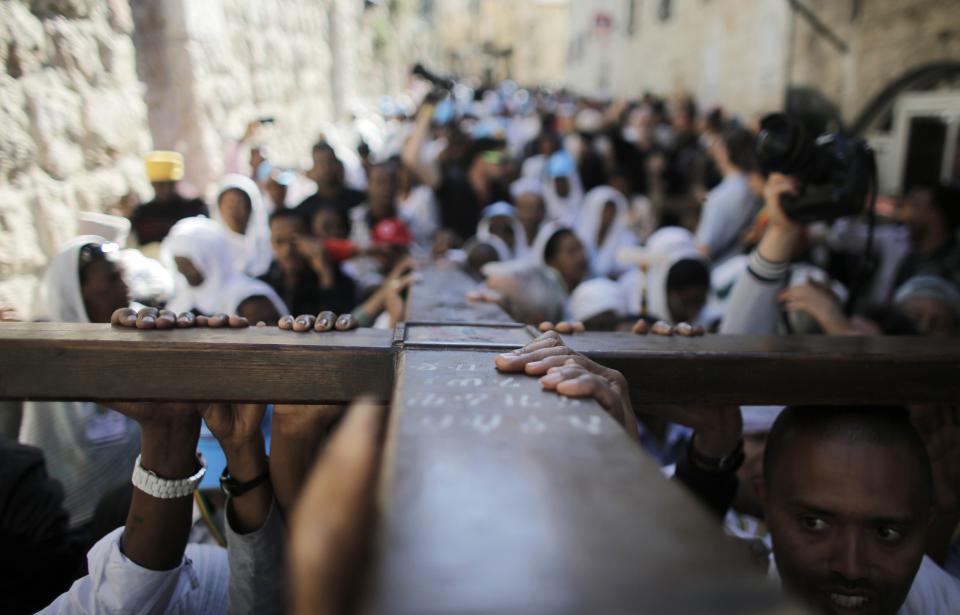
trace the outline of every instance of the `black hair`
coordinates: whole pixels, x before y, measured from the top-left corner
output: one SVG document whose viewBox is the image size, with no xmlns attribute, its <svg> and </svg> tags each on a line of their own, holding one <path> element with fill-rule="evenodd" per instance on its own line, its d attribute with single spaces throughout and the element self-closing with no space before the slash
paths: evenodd
<svg viewBox="0 0 960 615">
<path fill-rule="evenodd" d="M 268 224 L 272 224 L 275 220 L 282 219 L 292 219 L 297 220 L 304 224 L 305 228 L 309 226 L 307 218 L 300 212 L 295 209 L 279 208 L 270 214 L 268 220 Z"/>
<path fill-rule="evenodd" d="M 218 197 L 217 202 L 217 208 L 220 204 L 220 201 L 224 195 L 230 192 L 235 192 L 240 195 L 247 208 L 248 213 L 252 214 L 253 211 L 251 197 L 247 192 L 237 187 L 231 187 L 223 190 Z"/>
<path fill-rule="evenodd" d="M 311 215 L 310 223 L 308 227 L 312 226 L 312 221 L 322 212 L 328 212 L 335 215 L 343 226 L 347 237 L 350 237 L 351 227 L 351 221 L 348 214 L 341 209 L 331 205 L 323 205 L 316 209 Z"/>
<path fill-rule="evenodd" d="M 568 235 L 575 236 L 573 231 L 568 228 L 561 228 L 553 233 L 548 240 L 544 248 L 544 262 L 548 264 L 556 254 L 559 249 L 560 241 Z"/>
<path fill-rule="evenodd" d="M 791 406 L 784 410 L 775 421 L 768 436 L 764 456 L 764 480 L 769 486 L 774 470 L 786 456 L 789 442 L 799 435 L 812 436 L 820 440 L 843 440 L 849 442 L 864 442 L 905 447 L 921 468 L 921 475 L 914 479 L 924 483 L 924 489 L 932 499 L 933 489 L 932 471 L 924 442 L 910 420 L 908 412 L 903 406 Z"/>
<path fill-rule="evenodd" d="M 666 288 L 668 292 L 670 291 L 695 287 L 710 288 L 710 275 L 706 265 L 702 261 L 693 259 L 682 259 L 673 264 L 668 272 L 666 282 Z"/>
<path fill-rule="evenodd" d="M 732 128 L 725 130 L 722 137 L 731 163 L 744 173 L 748 173 L 758 169 L 759 165 L 756 154 L 756 137 L 749 131 L 742 128 Z"/>
</svg>

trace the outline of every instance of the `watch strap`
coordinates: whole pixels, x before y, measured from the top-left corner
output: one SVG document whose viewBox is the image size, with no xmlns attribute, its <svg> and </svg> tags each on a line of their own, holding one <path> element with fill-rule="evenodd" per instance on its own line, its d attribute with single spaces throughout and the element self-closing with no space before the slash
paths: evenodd
<svg viewBox="0 0 960 615">
<path fill-rule="evenodd" d="M 691 461 L 697 466 L 705 470 L 716 472 L 736 471 L 743 464 L 745 457 L 742 437 L 738 442 L 734 450 L 729 454 L 719 458 L 709 457 L 699 453 L 693 443 L 693 438 L 691 438 L 688 445 L 688 455 Z"/>
<path fill-rule="evenodd" d="M 220 477 L 220 485 L 221 489 L 224 493 L 233 497 L 237 497 L 241 496 L 257 487 L 269 479 L 269 471 L 266 471 L 262 474 L 248 481 L 242 482 L 237 480 L 230 475 L 228 467 L 225 467 Z"/>
<path fill-rule="evenodd" d="M 132 476 L 132 483 L 134 487 L 151 496 L 161 499 L 171 499 L 191 496 L 204 477 L 206 470 L 206 463 L 201 454 L 197 453 L 197 462 L 199 468 L 196 473 L 189 477 L 181 479 L 165 479 L 160 477 L 152 471 L 142 467 L 140 454 L 137 456 Z"/>
</svg>

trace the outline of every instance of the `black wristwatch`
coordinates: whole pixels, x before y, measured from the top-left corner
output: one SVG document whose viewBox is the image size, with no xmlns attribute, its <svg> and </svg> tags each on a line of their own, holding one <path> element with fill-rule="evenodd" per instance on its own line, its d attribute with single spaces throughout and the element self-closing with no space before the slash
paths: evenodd
<svg viewBox="0 0 960 615">
<path fill-rule="evenodd" d="M 220 488 L 223 493 L 232 497 L 237 497 L 241 496 L 255 488 L 269 479 L 269 472 L 266 472 L 247 482 L 241 482 L 233 478 L 229 473 L 229 468 L 225 467 L 220 477 Z"/>
<path fill-rule="evenodd" d="M 728 455 L 718 458 L 705 456 L 698 452 L 693 444 L 693 437 L 688 442 L 688 457 L 696 466 L 704 470 L 712 472 L 727 472 L 739 470 L 745 459 L 742 437 L 738 442 L 734 450 Z"/>
</svg>

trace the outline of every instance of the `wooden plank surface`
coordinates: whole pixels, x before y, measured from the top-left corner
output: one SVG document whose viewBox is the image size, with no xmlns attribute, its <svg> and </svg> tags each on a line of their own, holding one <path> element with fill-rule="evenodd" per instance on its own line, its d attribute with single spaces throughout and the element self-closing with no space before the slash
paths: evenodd
<svg viewBox="0 0 960 615">
<path fill-rule="evenodd" d="M 525 345 L 533 340 L 537 334 L 535 330 L 521 325 L 434 324 L 423 325 L 408 322 L 405 329 L 404 348 L 411 349 L 421 348 L 448 349 L 495 349 L 508 350 Z"/>
<path fill-rule="evenodd" d="M 513 322 L 511 318 L 498 306 L 490 303 L 471 302 L 466 299 L 466 293 L 481 287 L 483 282 L 476 281 L 454 267 L 452 263 L 447 263 L 442 267 L 434 267 L 424 270 L 422 281 L 410 288 L 408 299 L 406 320 L 410 322 L 483 323 L 505 324 Z"/>
<path fill-rule="evenodd" d="M 848 336 L 728 336 L 712 335 L 699 338 L 640 336 L 627 333 L 611 334 L 585 333 L 563 337 L 569 345 L 600 362 L 623 372 L 630 383 L 633 402 L 660 403 L 820 404 L 831 403 L 924 403 L 960 401 L 960 341 L 956 338 L 934 338 L 907 336 L 858 337 Z"/>
<path fill-rule="evenodd" d="M 309 333 L 300 334 L 271 328 L 141 331 L 116 329 L 100 324 L 8 323 L 0 324 L 0 399 L 97 400 L 149 400 L 156 399 L 285 402 L 348 402 L 363 392 L 388 401 L 393 387 L 394 359 L 391 331 L 361 329 L 349 332 Z"/>
<path fill-rule="evenodd" d="M 721 536 L 719 526 L 679 487 L 668 482 L 656 466 L 594 402 L 570 400 L 542 391 L 535 378 L 497 374 L 491 352 L 406 350 L 400 359 L 382 487 L 383 511 L 370 583 L 368 612 L 419 615 L 438 613 L 650 613 L 683 612 L 743 613 L 776 611 L 782 598 L 747 564 L 744 553 Z"/>
</svg>

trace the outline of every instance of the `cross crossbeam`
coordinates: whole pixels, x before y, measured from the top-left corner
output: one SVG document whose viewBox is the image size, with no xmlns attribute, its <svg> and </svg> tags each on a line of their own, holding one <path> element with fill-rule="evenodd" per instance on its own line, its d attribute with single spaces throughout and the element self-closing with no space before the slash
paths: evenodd
<svg viewBox="0 0 960 615">
<path fill-rule="evenodd" d="M 476 284 L 458 271 L 434 269 L 410 293 L 406 321 L 393 330 L 295 334 L 274 329 L 139 331 L 115 330 L 106 325 L 10 324 L 0 325 L 0 399 L 201 400 L 345 403 L 363 393 L 393 402 L 381 486 L 381 521 L 367 593 L 367 611 L 378 613 L 576 613 L 664 612 L 668 611 L 767 612 L 781 604 L 779 595 L 749 571 L 747 562 L 724 541 L 716 524 L 684 491 L 671 483 L 593 400 L 569 400 L 542 390 L 535 379 L 495 371 L 494 353 L 524 345 L 537 332 L 515 322 L 495 305 L 468 303 L 464 294 Z M 662 338 L 590 333 L 567 337 L 570 346 L 628 375 L 635 403 L 783 403 L 957 401 L 960 351 L 950 339 L 751 337 Z"/>
</svg>

